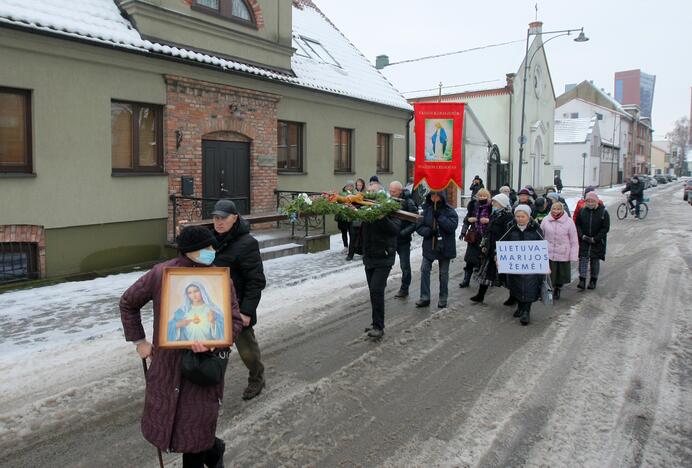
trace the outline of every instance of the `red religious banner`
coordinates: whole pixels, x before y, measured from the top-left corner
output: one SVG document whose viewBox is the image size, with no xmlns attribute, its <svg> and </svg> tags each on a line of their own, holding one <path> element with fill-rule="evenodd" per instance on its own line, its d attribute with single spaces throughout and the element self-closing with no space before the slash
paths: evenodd
<svg viewBox="0 0 692 468">
<path fill-rule="evenodd" d="M 460 188 L 462 184 L 462 143 L 464 111 L 464 103 L 414 103 L 416 150 L 414 178 L 414 186 L 425 180 L 430 189 L 436 191 L 445 189 L 451 182 Z"/>
</svg>

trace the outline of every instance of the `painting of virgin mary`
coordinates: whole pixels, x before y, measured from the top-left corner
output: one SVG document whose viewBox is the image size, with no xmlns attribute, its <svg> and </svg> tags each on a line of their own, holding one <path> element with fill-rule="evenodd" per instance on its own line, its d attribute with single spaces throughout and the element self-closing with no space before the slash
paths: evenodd
<svg viewBox="0 0 692 468">
<path fill-rule="evenodd" d="M 182 305 L 177 309 L 168 323 L 168 341 L 201 341 L 224 340 L 224 315 L 222 310 L 212 301 L 203 284 L 196 282 L 191 282 L 184 288 Z"/>
</svg>

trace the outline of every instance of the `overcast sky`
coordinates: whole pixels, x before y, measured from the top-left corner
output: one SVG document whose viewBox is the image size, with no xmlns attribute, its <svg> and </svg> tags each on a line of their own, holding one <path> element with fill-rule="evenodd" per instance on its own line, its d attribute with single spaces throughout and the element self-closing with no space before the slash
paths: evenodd
<svg viewBox="0 0 692 468">
<path fill-rule="evenodd" d="M 692 64 L 690 48 L 692 41 L 692 0 L 583 0 L 577 1 L 543 0 L 538 2 L 538 19 L 544 22 L 543 31 L 584 27 L 590 42 L 575 43 L 566 37 L 558 38 L 546 45 L 549 66 L 557 97 L 564 92 L 564 85 L 589 79 L 613 95 L 613 72 L 638 68 L 647 73 L 657 75 L 653 107 L 653 124 L 656 138 L 663 137 L 678 117 L 689 116 L 692 81 Z M 314 0 L 317 5 L 373 64 L 378 54 L 388 54 L 392 62 L 437 53 L 525 38 L 528 23 L 535 19 L 534 0 L 486 0 L 478 1 L 454 0 Z M 435 68 L 454 66 L 455 60 L 454 56 L 443 59 L 435 59 L 406 66 L 409 79 L 414 77 L 419 89 L 433 88 L 441 81 L 435 72 Z M 515 62 L 507 65 L 507 72 L 515 72 L 522 59 L 521 55 Z M 461 72 L 457 83 L 443 83 L 451 85 L 468 82 Z M 486 79 L 495 79 L 494 74 Z"/>
</svg>

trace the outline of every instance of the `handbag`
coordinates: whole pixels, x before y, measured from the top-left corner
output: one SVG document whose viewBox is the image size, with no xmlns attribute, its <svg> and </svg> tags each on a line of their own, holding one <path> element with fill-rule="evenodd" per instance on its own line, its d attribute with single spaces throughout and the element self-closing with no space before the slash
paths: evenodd
<svg viewBox="0 0 692 468">
<path fill-rule="evenodd" d="M 464 237 L 465 241 L 470 244 L 474 244 L 478 242 L 479 238 L 479 234 L 478 232 L 473 225 L 467 230 L 467 231 Z"/>
<path fill-rule="evenodd" d="M 543 281 L 541 285 L 541 301 L 546 305 L 553 305 L 553 290 L 552 285 L 550 279 L 550 275 L 544 275 Z"/>
<path fill-rule="evenodd" d="M 208 352 L 196 353 L 188 349 L 184 350 L 181 361 L 181 369 L 182 377 L 195 384 L 203 387 L 218 385 L 223 381 L 228 363 L 230 352 L 230 348 L 223 348 Z"/>
</svg>

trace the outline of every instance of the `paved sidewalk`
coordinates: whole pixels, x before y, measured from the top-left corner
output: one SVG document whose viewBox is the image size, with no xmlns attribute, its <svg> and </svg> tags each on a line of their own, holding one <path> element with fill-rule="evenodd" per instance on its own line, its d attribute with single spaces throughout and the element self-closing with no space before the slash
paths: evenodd
<svg viewBox="0 0 692 468">
<path fill-rule="evenodd" d="M 78 340 L 88 340 L 121 328 L 120 316 L 118 306 L 119 298 L 126 289 L 145 273 L 144 270 L 85 281 L 72 282 L 0 294 L 0 317 L 4 325 L 0 328 L 0 352 L 15 352 L 35 346 L 45 346 L 47 341 L 66 344 Z M 345 261 L 346 254 L 341 252 L 342 247 L 340 234 L 332 236 L 332 250 L 311 254 L 298 255 L 280 258 L 264 262 L 267 285 L 265 292 L 279 288 L 284 288 L 346 270 L 362 268 L 362 257 L 357 255 L 352 261 Z M 146 323 L 151 322 L 151 303 L 142 310 Z M 413 249 L 420 246 L 421 238 L 414 235 Z"/>
</svg>

